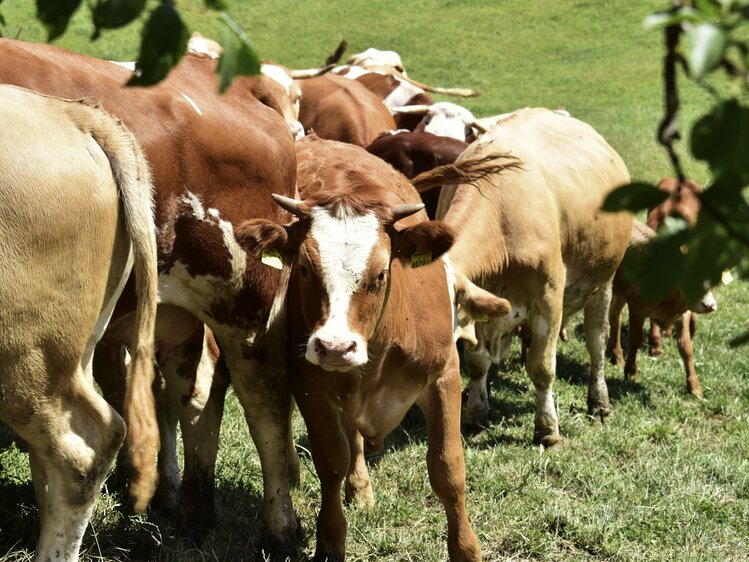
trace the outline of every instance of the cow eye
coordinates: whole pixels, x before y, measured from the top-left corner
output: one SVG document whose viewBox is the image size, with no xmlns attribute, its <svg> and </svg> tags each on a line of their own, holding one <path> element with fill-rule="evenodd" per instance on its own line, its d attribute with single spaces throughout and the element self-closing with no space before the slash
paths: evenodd
<svg viewBox="0 0 749 562">
<path fill-rule="evenodd" d="M 377 280 L 380 284 L 381 283 L 383 282 L 385 278 L 386 272 L 384 269 L 383 271 L 381 271 L 377 278 Z"/>
<path fill-rule="evenodd" d="M 303 277 L 307 277 L 308 271 L 306 266 L 305 265 L 301 265 L 300 268 L 300 272 L 302 276 Z"/>
</svg>

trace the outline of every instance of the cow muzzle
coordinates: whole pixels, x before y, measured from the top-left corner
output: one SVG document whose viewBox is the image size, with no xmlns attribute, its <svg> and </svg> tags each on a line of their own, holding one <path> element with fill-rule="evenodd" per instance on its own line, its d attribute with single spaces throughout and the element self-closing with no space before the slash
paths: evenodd
<svg viewBox="0 0 749 562">
<path fill-rule="evenodd" d="M 695 313 L 704 314 L 711 313 L 716 311 L 718 306 L 717 301 L 712 291 L 708 291 L 703 297 L 697 306 L 693 309 Z"/>
<path fill-rule="evenodd" d="M 313 335 L 309 340 L 305 358 L 311 363 L 330 371 L 347 371 L 367 363 L 366 345 L 356 339 L 341 339 L 330 337 Z"/>
</svg>

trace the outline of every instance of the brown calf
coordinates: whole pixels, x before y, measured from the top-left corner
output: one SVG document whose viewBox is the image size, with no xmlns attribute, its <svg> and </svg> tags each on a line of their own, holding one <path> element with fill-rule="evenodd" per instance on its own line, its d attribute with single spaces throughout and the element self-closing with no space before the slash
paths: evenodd
<svg viewBox="0 0 749 562">
<path fill-rule="evenodd" d="M 427 461 L 430 481 L 447 514 L 450 560 L 480 560 L 480 549 L 467 517 L 464 499 L 465 472 L 460 432 L 460 378 L 457 353 L 453 340 L 452 285 L 455 278 L 449 264 L 438 258 L 453 244 L 452 230 L 441 223 L 426 220 L 418 195 L 405 178 L 381 160 L 356 147 L 311 137 L 296 143 L 302 201 L 276 197 L 278 203 L 301 220 L 285 228 L 269 221 L 256 221 L 242 235 L 267 251 L 280 251 L 288 261 L 296 256 L 289 291 L 290 364 L 293 392 L 308 429 L 314 462 L 321 484 L 322 501 L 317 523 L 317 546 L 314 561 L 344 559 L 346 523 L 340 500 L 341 486 L 345 479 L 345 497 L 348 502 L 370 504 L 374 501 L 363 455 L 364 449 L 379 450 L 386 436 L 398 425 L 412 404 L 419 404 L 427 420 L 429 446 Z M 509 304 L 467 283 L 470 291 L 462 291 L 458 298 L 471 300 L 465 310 L 501 317 L 509 308 Z M 466 288 L 461 277 L 457 289 Z"/>
</svg>

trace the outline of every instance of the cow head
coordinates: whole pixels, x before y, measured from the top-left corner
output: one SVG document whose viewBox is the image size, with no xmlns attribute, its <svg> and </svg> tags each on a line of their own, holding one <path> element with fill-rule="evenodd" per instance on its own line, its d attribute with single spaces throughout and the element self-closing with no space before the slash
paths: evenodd
<svg viewBox="0 0 749 562">
<path fill-rule="evenodd" d="M 431 105 L 416 105 L 391 108 L 391 111 L 397 114 L 418 114 L 423 115 L 422 120 L 415 130 L 464 141 L 471 142 L 488 130 L 480 124 L 469 110 L 459 105 L 449 102 L 439 102 Z"/>
<path fill-rule="evenodd" d="M 386 305 L 390 289 L 391 262 L 397 259 L 406 267 L 410 267 L 414 256 L 430 255 L 431 259 L 436 259 L 449 249 L 453 242 L 453 232 L 446 224 L 436 221 L 427 221 L 400 228 L 396 227 L 397 222 L 423 209 L 423 204 L 405 204 L 388 206 L 358 193 L 354 195 L 337 193 L 318 193 L 303 201 L 273 195 L 278 204 L 299 218 L 298 222 L 285 227 L 262 219 L 247 221 L 237 236 L 253 246 L 256 252 L 279 252 L 287 262 L 296 257 L 296 272 L 303 316 L 310 333 L 305 346 L 305 359 L 328 370 L 346 371 L 368 363 L 368 341 L 375 332 Z"/>
<path fill-rule="evenodd" d="M 299 120 L 300 102 L 302 94 L 301 89 L 292 77 L 289 70 L 279 65 L 264 63 L 261 67 L 261 73 L 266 79 L 262 91 L 255 93 L 255 97 L 264 104 L 281 114 L 289 127 L 296 141 L 304 136 L 304 128 Z"/>
</svg>

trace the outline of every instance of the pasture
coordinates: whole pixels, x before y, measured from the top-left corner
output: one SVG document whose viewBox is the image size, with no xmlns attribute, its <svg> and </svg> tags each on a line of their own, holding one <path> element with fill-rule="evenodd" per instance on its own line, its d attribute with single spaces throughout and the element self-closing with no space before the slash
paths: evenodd
<svg viewBox="0 0 749 562">
<path fill-rule="evenodd" d="M 519 362 L 519 344 L 515 344 L 491 383 L 489 428 L 480 435 L 465 438 L 468 511 L 486 560 L 744 560 L 749 543 L 749 351 L 730 347 L 730 340 L 749 329 L 749 284 L 739 281 L 718 289 L 719 312 L 699 319 L 694 357 L 706 397 L 702 402 L 686 394 L 682 368 L 674 341 L 664 342 L 664 356 L 653 361 L 642 351 L 639 380 L 625 383 L 620 369 L 606 365 L 613 415 L 603 427 L 592 425 L 585 413 L 588 359 L 577 322 L 570 324 L 570 342 L 558 344 L 556 398 L 564 444 L 560 451 L 546 452 L 532 445 L 534 401 L 530 383 Z M 642 29 L 643 17 L 666 3 L 657 1 L 573 0 L 514 2 L 510 0 L 338 2 L 280 0 L 263 4 L 234 1 L 231 14 L 247 28 L 262 56 L 296 68 L 319 65 L 344 37 L 352 54 L 371 46 L 399 51 L 411 76 L 426 83 L 481 88 L 485 95 L 464 101 L 478 118 L 526 106 L 565 106 L 573 115 L 592 124 L 622 156 L 634 178 L 655 181 L 670 173 L 664 154 L 653 138 L 662 112 L 661 71 L 662 35 Z M 217 524 L 200 551 L 176 537 L 167 517 L 129 517 L 117 495 L 104 492 L 98 502 L 81 551 L 84 560 L 251 560 L 256 555 L 262 490 L 260 467 L 238 403 L 230 391 L 224 417 L 217 469 Z M 368 459 L 377 506 L 369 510 L 348 509 L 348 560 L 446 560 L 444 513 L 429 485 L 425 462 L 426 436 L 420 413 L 415 409 L 385 443 L 385 451 Z M 36 538 L 36 515 L 27 457 L 0 433 L 0 562 L 28 559 Z M 303 424 L 297 415 L 293 432 L 302 461 L 303 485 L 292 493 L 305 555 L 312 555 L 319 489 Z M 115 60 L 131 60 L 137 55 L 136 28 L 107 33 L 94 45 L 87 41 L 92 29 L 79 16 L 58 44 L 76 51 Z M 32 19 L 32 2 L 6 0 L 0 7 L 7 22 L 2 34 L 40 41 L 44 34 Z M 711 103 L 708 95 L 683 81 L 682 132 Z M 211 24 L 199 1 L 180 2 L 192 27 L 211 36 Z M 707 178 L 700 164 L 687 160 L 687 170 L 698 183 Z"/>
</svg>

